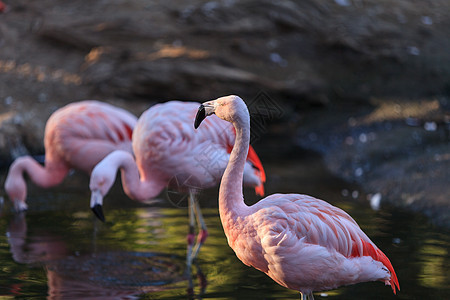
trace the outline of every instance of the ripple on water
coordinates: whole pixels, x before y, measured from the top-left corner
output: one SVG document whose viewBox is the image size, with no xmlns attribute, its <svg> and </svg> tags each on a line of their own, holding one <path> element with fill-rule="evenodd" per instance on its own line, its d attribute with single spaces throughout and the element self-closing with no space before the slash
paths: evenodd
<svg viewBox="0 0 450 300">
<path fill-rule="evenodd" d="M 128 293 L 132 294 L 169 289 L 171 287 L 167 285 L 186 280 L 184 273 L 185 263 L 184 258 L 164 253 L 111 251 L 77 256 L 71 256 L 64 259 L 46 263 L 46 267 L 49 273 L 54 273 L 56 278 L 67 287 L 66 289 L 58 287 L 57 294 L 63 294 L 67 297 L 70 295 L 74 296 L 77 290 L 87 292 L 86 285 L 92 286 L 92 293 L 108 290 L 112 293 L 116 292 L 121 294 Z M 53 293 L 50 289 L 49 294 Z"/>
</svg>

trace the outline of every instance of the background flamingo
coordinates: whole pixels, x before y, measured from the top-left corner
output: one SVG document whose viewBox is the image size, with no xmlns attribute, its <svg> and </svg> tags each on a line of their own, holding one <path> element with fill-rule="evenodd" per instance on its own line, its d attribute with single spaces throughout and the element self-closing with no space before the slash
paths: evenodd
<svg viewBox="0 0 450 300">
<path fill-rule="evenodd" d="M 122 184 L 125 192 L 131 199 L 145 201 L 158 195 L 169 183 L 178 183 L 174 187 L 183 192 L 189 192 L 189 227 L 187 261 L 189 267 L 207 236 L 207 230 L 198 203 L 195 199 L 196 193 L 199 189 L 211 187 L 218 184 L 227 164 L 229 157 L 229 153 L 234 144 L 235 132 L 230 124 L 216 117 L 209 118 L 204 126 L 196 133 L 192 126 L 192 120 L 195 116 L 199 103 L 171 101 L 165 103 L 154 105 L 142 114 L 138 121 L 133 134 L 132 143 L 136 161 L 130 153 L 122 151 L 115 151 L 103 159 L 94 169 L 91 175 L 90 188 L 92 192 L 91 199 L 91 207 L 98 217 L 104 221 L 102 209 L 103 198 L 115 182 L 116 173 L 119 167 L 122 171 Z M 250 148 L 249 154 L 244 158 L 243 171 L 244 183 L 255 188 L 257 194 L 263 195 L 264 191 L 263 186 L 265 175 L 262 165 L 254 150 Z M 195 214 L 200 228 L 195 247 L 193 249 Z"/>
<path fill-rule="evenodd" d="M 213 114 L 233 124 L 236 130 L 236 141 L 230 157 L 230 161 L 224 173 L 219 192 L 219 208 L 221 221 L 230 246 L 242 262 L 265 273 L 282 286 L 299 291 L 308 298 L 313 299 L 313 291 L 327 290 L 354 283 L 379 280 L 392 287 L 394 293 L 400 287 L 394 270 L 388 258 L 367 236 L 350 216 L 342 210 L 323 201 L 309 196 L 297 194 L 274 194 L 249 207 L 244 202 L 242 191 L 242 183 L 245 160 L 249 148 L 250 130 L 250 117 L 244 101 L 236 96 L 228 96 L 207 102 L 200 106 L 194 125 L 197 128 L 205 117 Z"/>
<path fill-rule="evenodd" d="M 1 1 L 0 2 L 0 13 L 6 12 L 8 8 L 8 6 L 4 3 Z"/>
<path fill-rule="evenodd" d="M 59 109 L 52 114 L 46 123 L 44 139 L 45 153 L 45 166 L 41 165 L 30 156 L 19 157 L 11 164 L 5 183 L 5 190 L 18 212 L 27 209 L 27 205 L 25 201 L 27 194 L 27 189 L 24 174 L 28 175 L 33 183 L 44 188 L 52 187 L 62 182 L 70 169 L 77 169 L 90 174 L 94 166 L 109 153 L 117 149 L 122 149 L 128 153 L 132 152 L 131 141 L 132 131 L 138 118 L 125 110 L 106 103 L 90 100 L 69 104 Z"/>
</svg>

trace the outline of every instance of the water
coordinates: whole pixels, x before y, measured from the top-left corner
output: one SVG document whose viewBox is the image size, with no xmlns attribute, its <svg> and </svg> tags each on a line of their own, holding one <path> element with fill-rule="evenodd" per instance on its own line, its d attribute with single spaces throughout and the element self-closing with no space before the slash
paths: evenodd
<svg viewBox="0 0 450 300">
<path fill-rule="evenodd" d="M 189 298 L 218 299 L 299 299 L 298 293 L 279 286 L 264 274 L 241 263 L 228 246 L 218 217 L 216 188 L 200 194 L 200 200 L 210 234 L 190 275 L 185 274 L 186 235 L 188 218 L 182 195 L 177 198 L 178 207 L 171 205 L 174 195 L 163 193 L 158 201 L 147 206 L 130 200 L 122 193 L 119 181 L 105 200 L 104 210 L 107 220 L 104 224 L 95 219 L 89 209 L 88 179 L 80 174 L 72 174 L 59 188 L 44 190 L 30 187 L 28 203 L 29 211 L 25 214 L 11 214 L 9 201 L 5 200 L 0 221 L 0 299 L 7 299 L 137 299 L 185 299 Z M 398 275 L 401 289 L 397 296 L 393 295 L 391 289 L 380 282 L 363 283 L 315 294 L 315 299 L 450 299 L 450 233 L 433 227 L 424 217 L 381 205 L 380 211 L 371 211 L 369 203 L 357 187 L 341 181 L 326 173 L 319 158 L 308 154 L 300 159 L 287 159 L 264 163 L 269 176 L 266 188 L 268 194 L 275 192 L 301 192 L 325 199 L 349 212 L 369 236 L 389 257 Z M 245 190 L 246 202 L 250 204 L 258 200 L 251 190 Z"/>
</svg>

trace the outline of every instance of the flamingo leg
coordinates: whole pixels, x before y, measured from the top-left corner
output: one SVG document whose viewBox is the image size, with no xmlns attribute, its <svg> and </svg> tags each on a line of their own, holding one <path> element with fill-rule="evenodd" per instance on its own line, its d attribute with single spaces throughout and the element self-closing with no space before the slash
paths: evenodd
<svg viewBox="0 0 450 300">
<path fill-rule="evenodd" d="M 188 299 L 194 299 L 194 286 L 192 277 L 190 273 L 190 271 L 189 270 L 188 277 L 188 287 L 187 289 Z"/>
<path fill-rule="evenodd" d="M 197 277 L 199 287 L 199 291 L 197 295 L 195 295 L 194 286 L 193 276 L 188 276 L 188 287 L 187 289 L 188 299 L 202 299 L 202 298 L 205 293 L 205 291 L 207 286 L 207 282 L 206 277 L 203 273 L 198 263 L 194 262 L 193 263 L 197 269 L 196 275 Z"/>
<path fill-rule="evenodd" d="M 206 277 L 203 273 L 199 265 L 196 262 L 197 272 L 197 278 L 199 283 L 200 289 L 199 295 L 198 295 L 200 299 L 204 294 L 207 286 L 207 282 Z"/>
<path fill-rule="evenodd" d="M 300 292 L 300 299 L 303 300 L 314 300 L 314 297 L 312 292 L 308 293 L 309 294 L 304 294 Z"/>
<path fill-rule="evenodd" d="M 195 212 L 197 218 L 197 222 L 198 226 L 200 229 L 198 234 L 196 243 L 193 250 L 191 259 L 194 260 L 197 256 L 199 252 L 201 247 L 205 241 L 208 235 L 208 233 L 206 225 L 204 221 L 204 218 L 201 211 L 199 203 L 195 196 L 196 194 L 195 192 L 191 192 L 191 195 L 193 199 L 194 212 Z"/>
<path fill-rule="evenodd" d="M 192 255 L 194 243 L 195 236 L 194 232 L 195 222 L 195 218 L 194 213 L 195 215 L 194 201 L 192 193 L 191 192 L 188 198 L 188 206 L 189 222 L 189 226 L 187 238 L 187 252 L 186 261 L 188 274 L 190 277 L 190 272 L 192 264 Z"/>
</svg>

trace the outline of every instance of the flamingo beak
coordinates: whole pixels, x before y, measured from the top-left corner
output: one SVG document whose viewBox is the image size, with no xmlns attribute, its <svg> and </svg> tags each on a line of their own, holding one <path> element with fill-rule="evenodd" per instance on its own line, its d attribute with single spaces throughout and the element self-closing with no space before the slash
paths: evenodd
<svg viewBox="0 0 450 300">
<path fill-rule="evenodd" d="M 105 218 L 104 216 L 102 207 L 103 197 L 100 192 L 101 191 L 95 190 L 93 190 L 91 196 L 91 209 L 98 219 L 102 221 L 103 222 L 105 222 Z"/>
<path fill-rule="evenodd" d="M 206 114 L 204 105 L 202 104 L 201 104 L 197 112 L 194 123 L 194 128 L 197 129 L 202 121 L 206 118 Z"/>
<path fill-rule="evenodd" d="M 200 125 L 203 120 L 208 116 L 212 114 L 214 114 L 214 105 L 208 102 L 201 104 L 197 112 L 194 124 L 194 128 L 197 129 Z"/>
<path fill-rule="evenodd" d="M 98 204 L 93 207 L 92 206 L 92 210 L 93 212 L 100 221 L 105 222 L 105 218 L 103 213 L 102 206 Z"/>
</svg>

